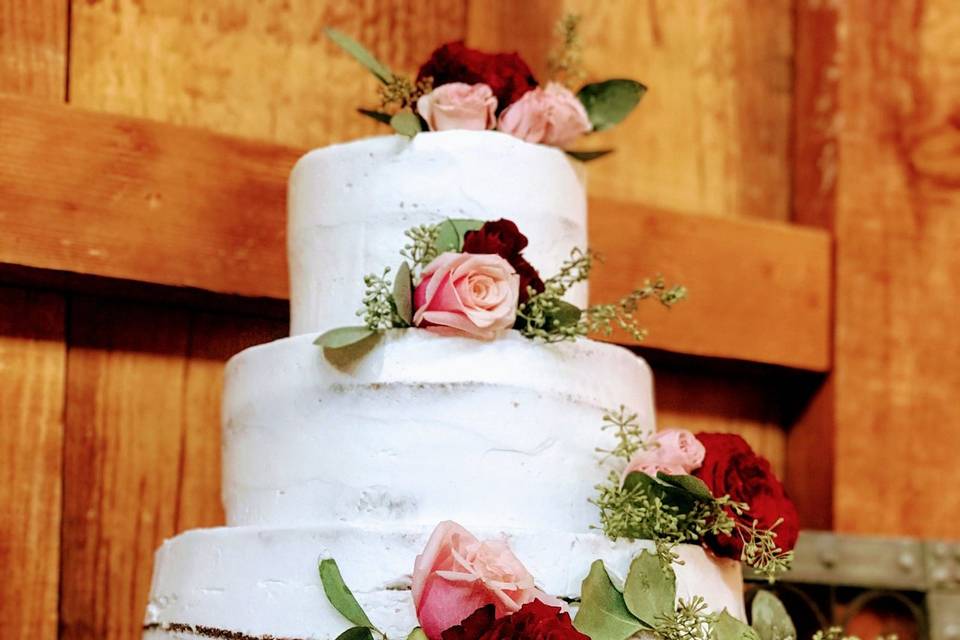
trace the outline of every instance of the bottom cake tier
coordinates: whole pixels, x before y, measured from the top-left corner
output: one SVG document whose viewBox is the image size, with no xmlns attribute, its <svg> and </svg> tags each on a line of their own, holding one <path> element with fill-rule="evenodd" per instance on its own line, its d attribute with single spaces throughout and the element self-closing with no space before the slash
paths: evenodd
<svg viewBox="0 0 960 640">
<path fill-rule="evenodd" d="M 344 579 L 372 621 L 391 638 L 404 638 L 417 623 L 410 588 L 415 557 L 424 549 L 431 529 L 381 529 L 366 527 L 330 526 L 289 529 L 230 527 L 189 531 L 165 542 L 156 555 L 152 587 L 144 628 L 145 640 L 219 638 L 244 639 L 334 639 L 351 625 L 327 602 L 319 577 L 318 563 L 323 557 L 337 560 Z M 579 534 L 524 530 L 473 530 L 479 538 L 504 538 L 546 593 L 575 601 L 592 562 L 601 558 L 615 581 L 624 579 L 632 559 L 643 549 L 653 549 L 652 541 L 612 541 L 598 533 Z M 739 562 L 714 558 L 698 546 L 680 545 L 677 550 L 680 560 L 675 566 L 678 599 L 701 595 L 712 611 L 727 611 L 740 619 L 745 619 L 741 566 Z"/>
</svg>

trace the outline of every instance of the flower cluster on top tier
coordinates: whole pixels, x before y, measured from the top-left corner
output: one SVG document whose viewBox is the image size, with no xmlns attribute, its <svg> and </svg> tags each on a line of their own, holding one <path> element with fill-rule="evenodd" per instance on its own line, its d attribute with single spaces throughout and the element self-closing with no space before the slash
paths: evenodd
<svg viewBox="0 0 960 640">
<path fill-rule="evenodd" d="M 572 286 L 587 279 L 594 260 L 592 255 L 576 249 L 553 277 L 544 279 L 522 254 L 529 242 L 512 221 L 505 219 L 490 221 L 449 219 L 437 225 L 422 225 L 405 232 L 409 242 L 400 253 L 404 259 L 391 283 L 387 267 L 381 275 L 372 274 L 365 277 L 366 292 L 358 315 L 364 319 L 364 326 L 336 328 L 323 334 L 315 342 L 327 349 L 342 349 L 374 337 L 385 329 L 416 327 L 444 335 L 455 335 L 487 340 L 495 339 L 508 330 L 515 329 L 528 338 L 549 342 L 574 339 L 592 332 L 610 335 L 616 327 L 628 332 L 634 339 L 641 340 L 646 335 L 634 316 L 641 301 L 654 298 L 668 308 L 685 296 L 685 290 L 682 286 L 667 287 L 661 278 L 650 280 L 615 303 L 593 305 L 582 309 L 562 299 Z"/>
<path fill-rule="evenodd" d="M 497 130 L 530 142 L 559 147 L 581 160 L 590 160 L 604 155 L 611 150 L 575 151 L 568 149 L 585 134 L 610 128 L 625 119 L 644 95 L 647 87 L 633 80 L 616 79 L 584 85 L 575 94 L 568 86 L 581 76 L 577 16 L 566 16 L 558 26 L 561 45 L 551 56 L 550 73 L 555 78 L 541 86 L 525 61 L 516 53 L 489 53 L 470 48 L 460 41 L 443 44 L 420 67 L 415 80 L 392 71 L 361 45 L 338 30 L 327 29 L 328 36 L 375 75 L 381 83 L 379 110 L 359 109 L 360 113 L 392 126 L 400 134 L 412 136 L 421 131 L 472 130 Z"/>
</svg>

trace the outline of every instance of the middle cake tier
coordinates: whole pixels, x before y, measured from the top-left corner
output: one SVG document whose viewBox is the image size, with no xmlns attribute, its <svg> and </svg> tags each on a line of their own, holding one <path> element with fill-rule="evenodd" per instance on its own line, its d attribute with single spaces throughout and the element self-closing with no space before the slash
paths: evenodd
<svg viewBox="0 0 960 640">
<path fill-rule="evenodd" d="M 224 398 L 223 467 L 224 501 L 228 525 L 273 525 L 393 523 L 430 526 L 450 518 L 466 526 L 546 528 L 585 533 L 598 524 L 597 508 L 589 502 L 596 484 L 609 474 L 605 452 L 617 444 L 614 429 L 603 429 L 605 412 L 625 407 L 645 430 L 653 431 L 654 415 L 651 372 L 645 362 L 626 349 L 585 339 L 548 345 L 531 341 L 514 332 L 493 342 L 438 336 L 422 330 L 391 330 L 354 357 L 338 363 L 313 344 L 314 335 L 291 337 L 249 349 L 232 358 L 227 367 Z"/>
</svg>

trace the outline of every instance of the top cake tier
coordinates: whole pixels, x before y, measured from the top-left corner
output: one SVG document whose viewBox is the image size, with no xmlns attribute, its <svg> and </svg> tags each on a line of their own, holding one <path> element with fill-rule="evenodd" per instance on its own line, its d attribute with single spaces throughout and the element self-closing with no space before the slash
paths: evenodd
<svg viewBox="0 0 960 640">
<path fill-rule="evenodd" d="M 583 166 L 555 148 L 528 143 L 499 132 L 457 130 L 419 134 L 413 140 L 400 136 L 381 136 L 315 150 L 302 157 L 294 168 L 289 183 L 288 246 L 291 286 L 291 335 L 298 335 L 359 323 L 356 314 L 364 293 L 363 276 L 401 263 L 399 252 L 407 241 L 403 232 L 416 225 L 438 223 L 449 218 L 512 219 L 530 240 L 524 256 L 546 276 L 554 274 L 573 248 L 587 248 L 586 203 Z M 587 304 L 586 282 L 569 291 L 568 300 L 581 307 Z"/>
</svg>

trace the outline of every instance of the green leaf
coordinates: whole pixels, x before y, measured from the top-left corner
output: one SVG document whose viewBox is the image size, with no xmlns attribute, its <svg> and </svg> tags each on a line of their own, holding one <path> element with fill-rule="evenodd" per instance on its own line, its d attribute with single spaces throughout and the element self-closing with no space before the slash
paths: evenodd
<svg viewBox="0 0 960 640">
<path fill-rule="evenodd" d="M 787 638 L 797 638 L 796 629 L 783 603 L 772 592 L 761 590 L 755 594 L 752 604 L 751 611 L 752 626 L 761 640 L 787 640 Z"/>
<path fill-rule="evenodd" d="M 695 476 L 689 475 L 670 475 L 660 472 L 657 476 L 659 480 L 672 486 L 682 489 L 697 499 L 705 501 L 712 502 L 715 498 L 710 490 L 704 482 Z"/>
<path fill-rule="evenodd" d="M 485 221 L 473 219 L 446 219 L 438 225 L 438 234 L 435 246 L 437 254 L 443 253 L 449 251 L 457 252 L 461 251 L 465 234 L 469 231 L 481 229 Z"/>
<path fill-rule="evenodd" d="M 625 640 L 645 626 L 633 616 L 627 608 L 623 596 L 613 584 L 601 560 L 596 560 L 591 566 L 589 574 L 583 582 L 581 592 L 581 605 L 574 622 L 575 629 L 589 636 L 592 640 Z"/>
<path fill-rule="evenodd" d="M 633 80 L 623 79 L 614 79 L 603 82 L 590 84 L 584 86 L 577 95 L 587 112 L 595 131 L 600 131 L 608 129 L 625 119 L 636 106 L 647 90 L 644 85 Z"/>
<path fill-rule="evenodd" d="M 320 335 L 314 342 L 315 345 L 321 346 L 327 349 L 341 349 L 356 344 L 365 340 L 376 334 L 378 332 L 365 326 L 352 326 L 332 329 Z"/>
<path fill-rule="evenodd" d="M 567 155 L 577 160 L 584 162 L 588 162 L 605 156 L 614 152 L 614 149 L 602 149 L 600 150 L 565 150 Z"/>
<path fill-rule="evenodd" d="M 395 279 L 392 294 L 398 315 L 409 325 L 412 325 L 413 309 L 413 302 L 412 279 L 411 272 L 408 264 L 405 260 L 397 270 L 397 274 Z"/>
<path fill-rule="evenodd" d="M 321 560 L 319 567 L 319 572 L 323 588 L 327 598 L 333 607 L 348 620 L 358 627 L 366 627 L 370 629 L 375 629 L 365 613 L 343 580 L 335 560 L 329 558 Z M 352 637 L 348 640 L 360 640 L 360 638 Z"/>
<path fill-rule="evenodd" d="M 626 606 L 631 613 L 650 627 L 654 626 L 658 618 L 666 616 L 675 611 L 676 593 L 676 579 L 672 568 L 662 566 L 657 555 L 644 551 L 632 561 L 626 581 L 623 595 Z"/>
<path fill-rule="evenodd" d="M 733 617 L 725 609 L 718 617 L 713 627 L 713 640 L 759 640 L 756 632 L 749 626 Z"/>
<path fill-rule="evenodd" d="M 550 313 L 550 320 L 553 322 L 548 322 L 547 326 L 559 328 L 576 325 L 582 314 L 582 310 L 577 306 L 562 300 L 558 300 L 555 311 Z"/>
<path fill-rule="evenodd" d="M 379 80 L 385 84 L 391 82 L 394 78 L 393 73 L 369 51 L 365 47 L 342 32 L 336 29 L 327 27 L 325 30 L 326 35 L 336 44 L 349 54 L 362 65 L 374 74 Z"/>
<path fill-rule="evenodd" d="M 390 124 L 392 116 L 388 113 L 372 110 L 361 108 L 356 109 L 360 114 L 364 115 L 384 124 Z"/>
<path fill-rule="evenodd" d="M 666 483 L 641 472 L 632 472 L 624 479 L 623 488 L 628 491 L 637 490 L 642 490 L 655 497 L 659 497 L 664 503 L 677 507 L 684 512 L 688 511 L 694 507 L 697 500 L 687 490 Z"/>
<path fill-rule="evenodd" d="M 361 626 L 356 626 L 348 629 L 337 636 L 335 640 L 373 640 L 373 635 L 371 630 L 369 627 Z"/>
<path fill-rule="evenodd" d="M 427 640 L 427 637 L 425 633 L 422 628 L 418 626 L 413 629 L 408 635 L 406 640 Z"/>
<path fill-rule="evenodd" d="M 398 134 L 412 138 L 423 130 L 419 117 L 409 109 L 402 109 L 393 115 L 390 120 L 390 124 Z"/>
</svg>

